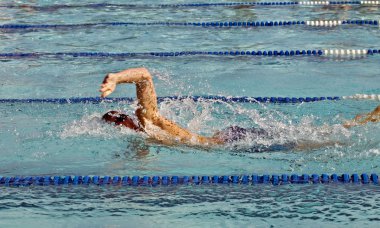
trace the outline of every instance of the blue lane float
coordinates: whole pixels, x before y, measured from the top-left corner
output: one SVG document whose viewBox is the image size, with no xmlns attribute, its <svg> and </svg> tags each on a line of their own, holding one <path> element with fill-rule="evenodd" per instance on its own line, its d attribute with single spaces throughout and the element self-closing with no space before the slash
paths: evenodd
<svg viewBox="0 0 380 228">
<path fill-rule="evenodd" d="M 233 51 L 229 50 L 217 51 L 182 51 L 160 52 L 124 52 L 120 53 L 98 52 L 42 52 L 24 53 L 20 52 L 8 53 L 0 53 L 0 59 L 26 59 L 49 58 L 59 59 L 70 58 L 91 58 L 102 59 L 106 58 L 125 59 L 152 58 L 173 58 L 199 56 L 219 57 L 223 56 L 232 57 L 290 57 L 301 56 L 316 57 L 323 56 L 350 57 L 380 54 L 380 49 L 297 49 L 295 50 L 248 50 L 244 51 L 238 50 Z"/>
<path fill-rule="evenodd" d="M 8 4 L 0 5 L 0 8 L 30 8 L 36 10 L 56 10 L 60 9 L 81 8 L 94 8 L 98 9 L 107 8 L 105 9 L 120 8 L 142 9 L 151 8 L 188 8 L 211 7 L 254 7 L 278 7 L 311 6 L 317 6 L 340 5 L 347 5 L 356 6 L 367 5 L 374 6 L 379 5 L 379 1 L 289 1 L 269 2 L 263 1 L 265 2 L 231 2 L 209 3 L 191 3 L 169 4 L 127 4 L 105 3 L 77 4 L 58 4 L 42 6 L 38 6 L 29 4 Z"/>
<path fill-rule="evenodd" d="M 179 100 L 190 99 L 196 102 L 201 101 L 229 102 L 240 103 L 299 103 L 308 102 L 327 101 L 350 100 L 367 100 L 380 101 L 380 94 L 356 94 L 349 96 L 338 96 L 316 97 L 249 97 L 245 96 L 241 97 L 235 97 L 215 96 L 211 95 L 207 96 L 173 96 L 159 97 L 157 98 L 158 102 L 163 102 L 173 100 Z M 59 104 L 92 103 L 96 104 L 101 103 L 108 103 L 121 102 L 130 103 L 136 100 L 135 98 L 129 97 L 108 98 L 92 97 L 84 97 L 82 98 L 79 97 L 75 98 L 39 98 L 17 99 L 0 99 L 0 103 L 55 103 Z"/>
<path fill-rule="evenodd" d="M 161 102 L 173 100 L 179 100 L 190 99 L 196 102 L 201 101 L 213 101 L 217 102 L 240 103 L 301 103 L 306 102 L 329 101 L 337 101 L 342 99 L 346 99 L 346 97 L 341 97 L 337 96 L 331 97 L 236 97 L 214 96 L 168 96 L 164 97 L 158 97 L 158 102 Z M 105 103 L 124 102 L 128 103 L 132 102 L 136 100 L 135 98 L 127 97 L 111 98 L 89 97 L 83 98 L 52 98 L 30 99 L 0 99 L 0 103 L 49 103 L 64 104 L 87 103 L 91 103 L 96 104 L 104 102 Z"/>
<path fill-rule="evenodd" d="M 301 20 L 285 21 L 231 21 L 193 22 L 112 22 L 94 23 L 72 24 L 6 24 L 0 25 L 0 29 L 7 30 L 32 30 L 55 29 L 83 28 L 96 27 L 123 27 L 132 26 L 155 27 L 160 26 L 183 27 L 194 29 L 195 28 L 244 28 L 263 27 L 267 28 L 271 27 L 282 28 L 288 28 L 291 26 L 305 27 L 310 26 L 329 27 L 344 26 L 353 26 L 351 25 L 364 26 L 379 27 L 379 20 L 357 20 L 353 19 L 351 20 L 323 20 L 305 21 Z"/>
<path fill-rule="evenodd" d="M 355 174 L 334 174 L 330 175 L 326 174 L 314 174 L 310 175 L 306 174 L 298 175 L 299 174 L 266 175 L 256 175 L 258 174 L 248 175 L 198 176 L 199 175 L 189 176 L 104 176 L 16 176 L 12 177 L 6 176 L 0 176 L 0 186 L 7 187 L 36 186 L 60 186 L 64 185 L 79 186 L 96 185 L 105 186 L 109 185 L 118 186 L 154 186 L 161 185 L 165 186 L 172 185 L 197 185 L 220 184 L 238 184 L 245 185 L 270 184 L 275 185 L 298 184 L 348 184 L 369 185 L 367 184 L 379 185 L 379 180 L 378 175 L 374 173 L 369 175 L 365 173 L 361 174 L 353 173 Z"/>
</svg>

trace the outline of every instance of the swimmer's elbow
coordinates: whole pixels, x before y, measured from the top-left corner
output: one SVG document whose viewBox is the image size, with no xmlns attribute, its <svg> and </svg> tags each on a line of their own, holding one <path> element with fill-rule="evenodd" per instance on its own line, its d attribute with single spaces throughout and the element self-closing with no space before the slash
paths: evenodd
<svg viewBox="0 0 380 228">
<path fill-rule="evenodd" d="M 135 68 L 136 71 L 140 73 L 143 80 L 151 80 L 152 78 L 152 77 L 148 69 L 144 67 L 140 67 L 142 68 Z"/>
</svg>

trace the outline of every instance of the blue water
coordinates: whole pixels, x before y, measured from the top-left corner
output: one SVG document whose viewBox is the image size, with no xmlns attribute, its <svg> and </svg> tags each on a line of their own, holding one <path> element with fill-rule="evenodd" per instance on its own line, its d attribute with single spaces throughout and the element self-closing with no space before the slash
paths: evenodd
<svg viewBox="0 0 380 228">
<path fill-rule="evenodd" d="M 261 127 L 277 138 L 256 138 L 217 148 L 205 149 L 176 146 L 164 146 L 147 140 L 145 136 L 123 129 L 114 128 L 100 121 L 101 114 L 112 109 L 133 113 L 135 105 L 121 104 L 0 104 L 0 146 L 1 150 L 0 175 L 208 175 L 306 173 L 380 173 L 380 124 L 372 124 L 347 130 L 339 125 L 359 113 L 369 112 L 380 103 L 373 101 L 332 101 L 286 105 L 266 104 L 228 104 L 185 100 L 160 103 L 160 113 L 197 133 L 211 135 L 216 131 L 235 124 L 244 127 Z M 379 210 L 376 200 L 380 195 L 378 186 L 345 185 L 231 186 L 210 186 L 144 187 L 53 187 L 1 188 L 0 226 L 47 226 L 68 227 L 91 226 L 95 227 L 154 226 L 161 227 L 174 226 L 195 227 L 204 226 L 313 227 L 328 226 L 377 227 Z M 152 72 L 158 96 L 187 95 L 259 96 L 303 97 L 310 96 L 342 96 L 360 93 L 380 94 L 379 55 L 351 58 L 305 57 L 198 57 L 131 59 L 49 58 L 0 60 L 0 99 L 15 98 L 97 97 L 99 85 L 106 74 L 137 66 L 145 66 Z M 0 52 L 78 52 L 82 51 L 129 52 L 212 50 L 317 49 L 333 48 L 354 49 L 378 48 L 380 37 L 378 27 L 354 26 L 331 28 L 309 28 L 299 27 L 275 28 L 233 28 L 229 29 L 170 27 L 104 27 L 26 31 L 0 31 Z M 229 7 L 169 9 L 127 9 L 120 7 L 104 9 L 91 9 L 83 7 L 64 9 L 1 8 L 0 23 L 59 24 L 104 22 L 205 21 L 294 20 L 337 19 L 378 19 L 379 13 L 377 7 L 354 7 L 347 9 L 336 7 L 261 7 L 240 9 Z M 297 142 L 301 141 L 312 143 L 337 142 L 320 148 L 259 153 L 249 153 L 250 148 Z M 135 96 L 135 88 L 131 85 L 118 87 L 112 97 Z M 74 1 L 36 1 L 33 5 L 78 4 Z M 151 1 L 139 1 L 135 3 L 156 3 Z"/>
</svg>

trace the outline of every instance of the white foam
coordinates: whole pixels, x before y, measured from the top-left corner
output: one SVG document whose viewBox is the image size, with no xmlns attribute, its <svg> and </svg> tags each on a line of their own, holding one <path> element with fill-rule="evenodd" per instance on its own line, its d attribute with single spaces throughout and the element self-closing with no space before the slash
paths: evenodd
<svg viewBox="0 0 380 228">
<path fill-rule="evenodd" d="M 210 127 L 207 127 L 208 123 L 209 122 L 214 120 L 214 116 L 212 114 L 214 101 L 200 101 L 196 102 L 192 99 L 188 98 L 180 101 L 176 100 L 170 100 L 163 102 L 159 104 L 159 109 L 161 114 L 171 120 L 177 123 L 186 123 L 185 127 L 191 131 L 198 133 L 207 133 L 212 134 Z"/>
<path fill-rule="evenodd" d="M 95 114 L 87 115 L 83 116 L 80 120 L 74 120 L 73 122 L 69 123 L 63 127 L 63 131 L 61 132 L 59 136 L 64 139 L 65 138 L 81 136 L 91 136 L 107 138 L 116 138 L 125 137 L 126 135 L 137 134 L 136 132 L 127 128 L 121 127 L 116 127 L 110 124 L 104 122 L 101 118 L 102 114 L 98 113 L 93 113 Z"/>
<path fill-rule="evenodd" d="M 170 100 L 160 103 L 160 113 L 167 118 L 196 133 L 208 136 L 212 136 L 217 130 L 222 130 L 230 126 L 239 126 L 245 128 L 250 128 L 255 127 L 264 130 L 269 135 L 262 135 L 252 134 L 241 140 L 225 146 L 228 148 L 242 150 L 264 146 L 294 144 L 308 142 L 316 144 L 326 142 L 343 140 L 350 136 L 350 132 L 339 124 L 330 126 L 328 125 L 317 126 L 315 123 L 317 118 L 313 116 L 297 117 L 297 123 L 294 122 L 294 117 L 285 114 L 271 109 L 262 104 L 257 109 L 257 103 L 253 107 L 245 104 L 235 103 L 217 103 L 214 101 L 200 101 L 196 102 L 191 99 L 185 99 L 183 100 Z M 60 134 L 61 138 L 84 136 L 102 137 L 107 139 L 118 138 L 122 138 L 130 135 L 146 137 L 145 134 L 137 133 L 129 129 L 121 127 L 116 127 L 101 120 L 101 113 L 95 113 L 85 116 L 66 125 Z"/>
<path fill-rule="evenodd" d="M 231 147 L 241 149 L 247 148 L 276 145 L 298 144 L 323 145 L 327 142 L 329 144 L 335 141 L 345 140 L 352 136 L 350 132 L 339 124 L 333 125 L 326 125 L 318 126 L 314 124 L 317 117 L 310 116 L 302 117 L 299 123 L 294 123 L 289 116 L 285 115 L 282 113 L 267 109 L 264 113 L 260 113 L 256 110 L 243 109 L 240 105 L 235 109 L 236 115 L 244 116 L 248 116 L 250 120 L 249 122 L 245 122 L 243 127 L 257 127 L 264 130 L 268 133 L 268 136 L 265 135 L 259 136 L 257 134 L 249 135 L 243 140 L 238 141 L 228 146 Z"/>
</svg>

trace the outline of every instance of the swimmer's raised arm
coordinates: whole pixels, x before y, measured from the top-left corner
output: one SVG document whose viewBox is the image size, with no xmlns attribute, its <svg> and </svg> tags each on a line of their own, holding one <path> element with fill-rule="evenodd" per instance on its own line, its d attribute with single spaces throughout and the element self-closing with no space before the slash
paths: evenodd
<svg viewBox="0 0 380 228">
<path fill-rule="evenodd" d="M 380 122 L 380 105 L 379 105 L 371 112 L 367 114 L 357 115 L 354 119 L 343 124 L 344 127 L 349 128 L 354 126 L 363 125 L 369 122 Z"/>
<path fill-rule="evenodd" d="M 157 114 L 157 98 L 152 79 L 150 72 L 145 68 L 131 68 L 117 73 L 110 73 L 105 77 L 101 86 L 100 92 L 102 97 L 105 97 L 111 94 L 116 88 L 116 84 L 127 83 L 132 83 L 136 85 L 136 92 L 138 101 L 138 105 L 144 110 L 144 116 L 147 117 Z"/>
<path fill-rule="evenodd" d="M 193 133 L 188 130 L 181 127 L 177 124 L 167 119 L 159 114 L 157 106 L 157 98 L 152 78 L 150 72 L 145 68 L 132 68 L 116 73 L 110 73 L 105 77 L 100 90 L 102 98 L 111 94 L 115 89 L 117 84 L 124 83 L 134 83 L 136 86 L 136 92 L 139 106 L 136 111 L 136 114 L 142 126 L 148 131 L 147 125 L 150 124 L 160 129 L 174 141 L 178 141 L 182 143 L 195 144 L 214 144 L 219 143 L 216 139 L 202 136 Z M 146 132 L 158 140 L 168 140 L 163 138 L 161 132 L 154 131 Z"/>
</svg>

